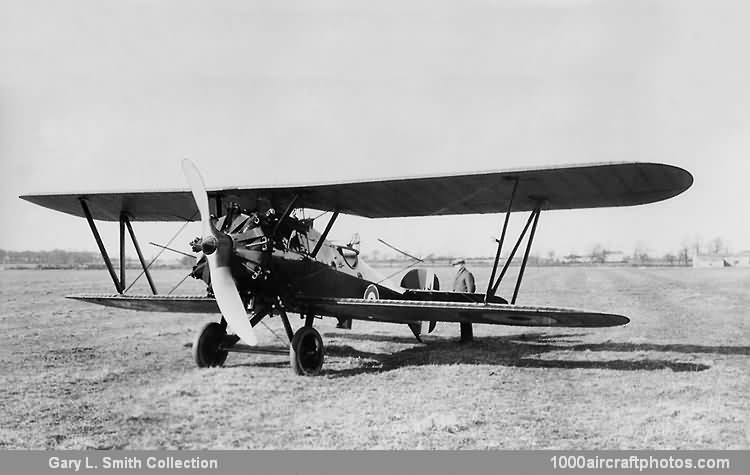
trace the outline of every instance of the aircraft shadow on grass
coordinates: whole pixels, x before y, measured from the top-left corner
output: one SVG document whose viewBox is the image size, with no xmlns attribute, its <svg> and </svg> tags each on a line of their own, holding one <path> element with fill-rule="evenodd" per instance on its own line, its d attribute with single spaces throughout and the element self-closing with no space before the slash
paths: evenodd
<svg viewBox="0 0 750 475">
<path fill-rule="evenodd" d="M 588 360 L 539 358 L 543 354 L 557 351 L 562 352 L 669 352 L 692 354 L 750 355 L 750 346 L 712 346 L 685 344 L 663 344 L 616 342 L 588 343 L 578 343 L 577 338 L 587 335 L 583 333 L 569 334 L 526 333 L 499 337 L 481 337 L 468 344 L 457 344 L 455 337 L 445 337 L 423 336 L 426 344 L 414 346 L 415 338 L 383 335 L 353 334 L 328 334 L 348 340 L 386 342 L 413 345 L 408 348 L 390 353 L 379 353 L 360 350 L 345 344 L 332 344 L 326 347 L 327 356 L 335 358 L 357 358 L 362 360 L 357 367 L 343 369 L 327 368 L 321 373 L 330 377 L 346 377 L 359 374 L 384 372 L 408 366 L 466 364 L 534 368 L 579 369 L 601 369 L 631 371 L 643 370 L 650 371 L 669 369 L 675 372 L 695 372 L 707 370 L 711 367 L 701 363 L 683 362 L 667 359 L 642 358 L 638 359 Z M 266 362 L 258 361 L 246 365 L 265 367 L 286 367 L 287 362 Z"/>
</svg>

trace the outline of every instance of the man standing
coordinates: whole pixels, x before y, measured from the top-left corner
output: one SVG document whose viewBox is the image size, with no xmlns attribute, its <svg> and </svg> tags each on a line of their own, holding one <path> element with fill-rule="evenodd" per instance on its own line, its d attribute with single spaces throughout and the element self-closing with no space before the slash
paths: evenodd
<svg viewBox="0 0 750 475">
<path fill-rule="evenodd" d="M 454 281 L 453 292 L 470 293 L 474 293 L 476 289 L 474 275 L 465 267 L 465 259 L 461 258 L 452 262 L 452 265 L 457 268 L 457 273 Z M 473 340 L 473 330 L 471 322 L 460 322 L 460 342 L 468 342 Z"/>
</svg>

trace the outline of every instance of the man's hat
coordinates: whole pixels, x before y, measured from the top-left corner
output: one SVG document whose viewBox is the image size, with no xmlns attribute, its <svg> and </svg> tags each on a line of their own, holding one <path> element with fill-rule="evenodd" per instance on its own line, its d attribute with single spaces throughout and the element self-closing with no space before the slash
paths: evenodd
<svg viewBox="0 0 750 475">
<path fill-rule="evenodd" d="M 458 265 L 465 264 L 465 259 L 461 258 L 455 260 L 450 264 L 453 266 Z"/>
</svg>

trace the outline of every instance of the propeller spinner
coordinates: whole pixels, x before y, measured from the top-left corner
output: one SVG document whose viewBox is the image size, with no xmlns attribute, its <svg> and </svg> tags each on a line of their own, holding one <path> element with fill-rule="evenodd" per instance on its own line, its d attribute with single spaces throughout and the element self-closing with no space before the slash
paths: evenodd
<svg viewBox="0 0 750 475">
<path fill-rule="evenodd" d="M 211 279 L 211 286 L 220 310 L 232 330 L 247 344 L 253 346 L 257 346 L 257 339 L 248 318 L 245 308 L 231 273 L 230 266 L 233 255 L 233 243 L 231 237 L 217 230 L 211 220 L 208 197 L 203 179 L 199 171 L 193 162 L 185 158 L 182 162 L 183 172 L 192 192 L 197 207 L 201 216 L 202 230 L 202 248 L 207 258 Z"/>
</svg>

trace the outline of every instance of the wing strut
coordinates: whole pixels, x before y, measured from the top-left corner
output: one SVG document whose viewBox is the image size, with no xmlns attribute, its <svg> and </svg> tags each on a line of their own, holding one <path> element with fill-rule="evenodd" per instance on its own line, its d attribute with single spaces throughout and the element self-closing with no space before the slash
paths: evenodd
<svg viewBox="0 0 750 475">
<path fill-rule="evenodd" d="M 128 228 L 133 243 L 139 258 L 142 268 L 141 272 L 125 290 L 126 293 L 145 273 L 151 290 L 154 295 L 158 295 L 149 270 L 151 266 L 152 266 L 165 250 L 170 249 L 169 247 L 172 243 L 193 219 L 197 213 L 197 211 L 190 219 L 186 220 L 180 229 L 170 238 L 165 246 L 157 246 L 161 249 L 153 259 L 147 264 L 146 264 L 133 230 L 129 220 L 126 216 L 121 215 L 121 219 L 125 219 L 125 223 Z"/>
<path fill-rule="evenodd" d="M 147 265 L 129 219 L 126 214 L 121 215 L 119 221 L 119 242 L 120 274 L 118 278 L 111 260 L 107 252 L 85 198 L 79 198 L 80 204 L 91 230 L 102 257 L 114 284 L 118 294 L 124 294 L 137 281 L 139 277 L 145 273 L 149 285 L 153 295 L 157 295 L 157 291 L 148 268 L 151 264 Z M 125 230 L 127 229 L 143 270 L 141 274 L 132 281 L 129 287 L 125 288 L 125 268 L 126 264 L 125 251 Z"/>
<path fill-rule="evenodd" d="M 284 221 L 288 218 L 294 209 L 294 206 L 299 197 L 299 194 L 295 194 L 287 206 L 285 210 L 278 220 L 272 231 L 271 235 L 273 239 L 275 239 L 279 228 Z"/>
<path fill-rule="evenodd" d="M 80 198 L 79 201 L 83 211 L 104 261 L 115 286 L 116 290 L 119 294 L 123 294 L 123 288 L 124 284 L 119 280 L 113 266 L 102 240 L 92 216 L 87 204 L 84 198 Z M 124 279 L 124 271 L 122 276 Z M 123 264 L 121 261 L 121 267 Z"/>
<path fill-rule="evenodd" d="M 527 263 L 530 251 L 533 241 L 539 218 L 541 211 L 541 204 L 537 204 L 537 206 L 532 213 L 534 219 L 531 232 L 529 238 L 516 284 L 511 302 L 511 304 L 515 304 L 522 280 Z"/>
<path fill-rule="evenodd" d="M 514 291 L 514 295 L 511 303 L 515 303 L 520 285 L 528 259 L 529 254 L 535 233 L 542 205 L 547 201 L 543 199 L 538 199 L 536 206 L 529 216 L 525 226 L 520 235 L 513 249 L 508 257 L 500 274 L 489 292 L 489 295 L 495 295 L 500 284 L 509 267 L 529 228 L 533 224 L 532 231 L 529 238 L 516 285 Z"/>
<path fill-rule="evenodd" d="M 505 237 L 514 199 L 518 185 L 519 180 L 516 176 L 514 179 L 514 183 L 504 222 L 495 257 L 491 275 L 488 284 L 485 296 L 484 302 L 487 303 L 491 293 L 494 297 L 496 287 L 492 286 L 494 281 L 504 240 Z"/>
<path fill-rule="evenodd" d="M 320 249 L 325 241 L 333 225 L 339 214 L 339 210 L 336 210 L 327 224 L 322 235 L 320 237 L 316 245 L 311 254 L 311 257 L 315 258 Z"/>
<path fill-rule="evenodd" d="M 146 264 L 145 260 L 131 224 L 130 221 L 126 215 L 122 215 L 120 219 L 126 226 L 137 254 L 144 273 L 145 274 L 149 285 L 153 295 L 157 295 L 157 291 L 154 284 L 152 277 L 149 270 L 149 265 Z M 124 247 L 124 242 L 121 241 L 121 247 Z M 124 255 L 123 251 L 121 249 L 121 254 Z M 133 283 L 138 279 L 136 278 Z"/>
<path fill-rule="evenodd" d="M 119 221 L 119 232 L 120 254 L 120 285 L 124 288 L 126 284 L 126 268 L 125 245 L 125 225 L 122 214 Z"/>
</svg>

